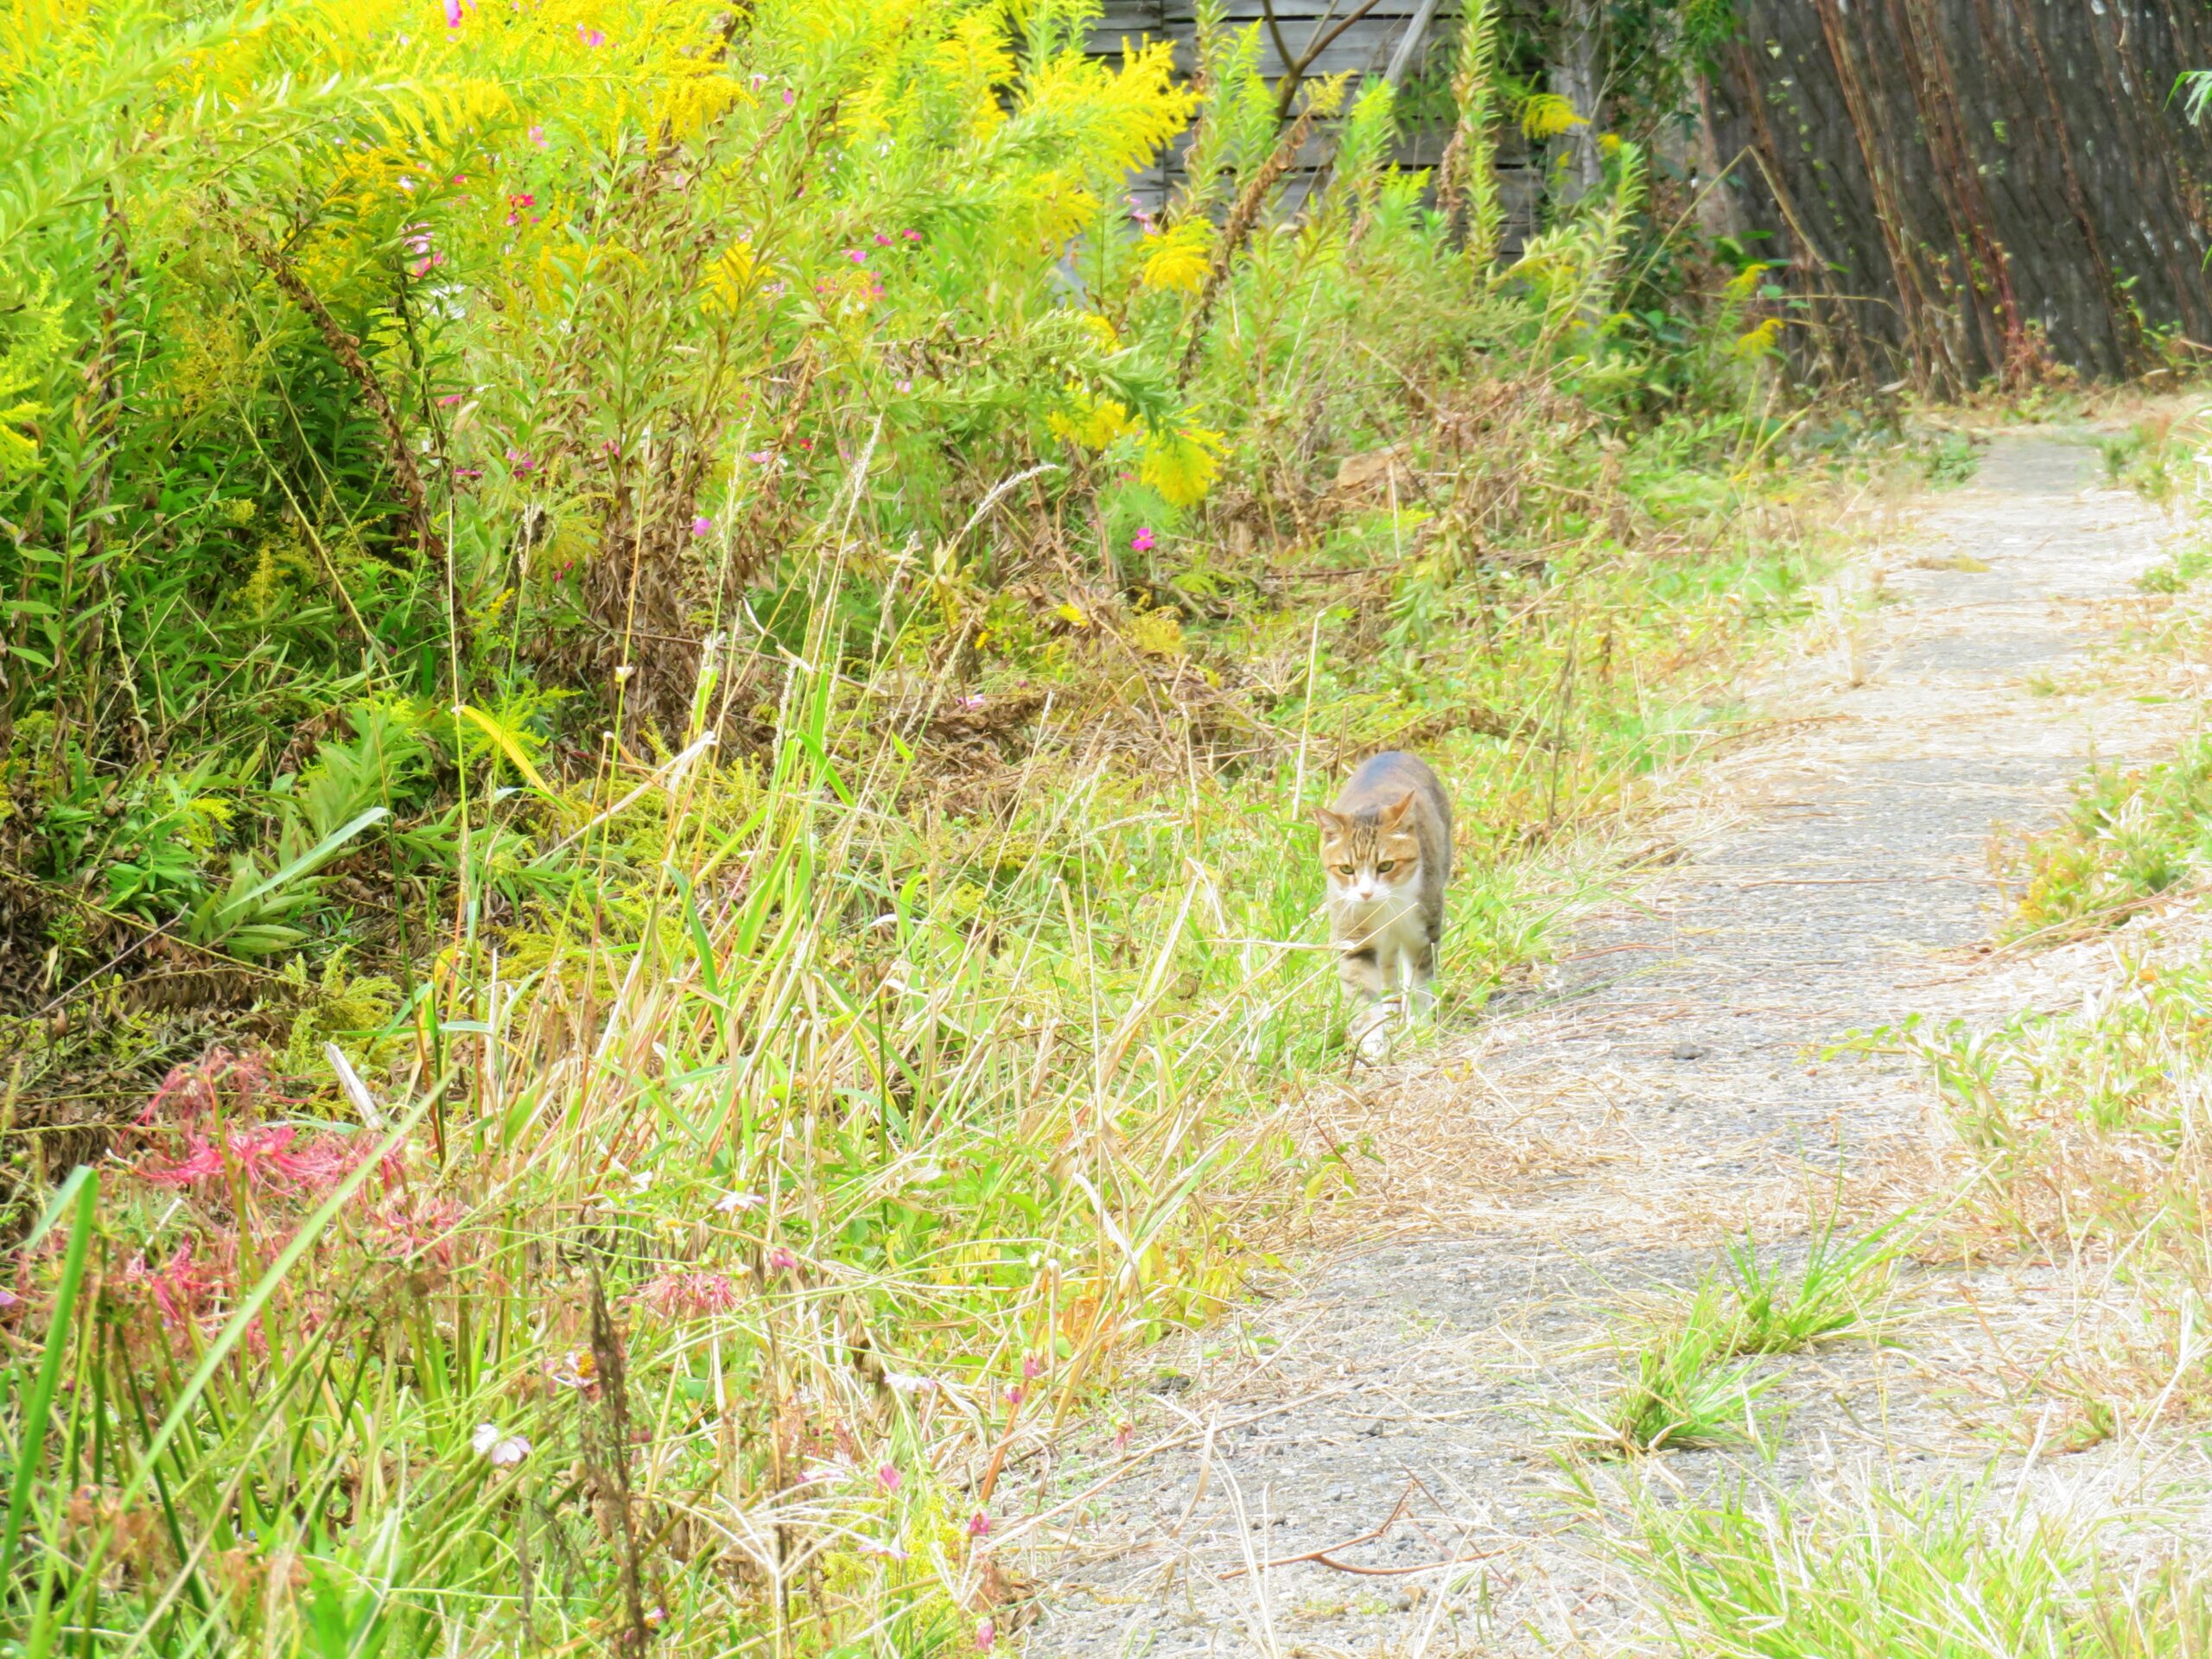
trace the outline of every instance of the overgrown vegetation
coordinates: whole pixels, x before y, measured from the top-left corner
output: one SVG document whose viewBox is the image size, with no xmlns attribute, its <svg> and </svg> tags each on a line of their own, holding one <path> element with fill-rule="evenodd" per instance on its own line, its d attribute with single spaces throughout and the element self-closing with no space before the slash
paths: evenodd
<svg viewBox="0 0 2212 1659">
<path fill-rule="evenodd" d="M 0 1614 L 24 1651 L 403 1653 L 555 1649 L 914 1654 L 993 1646 L 1020 1600 L 992 1550 L 1019 1522 L 1012 1473 L 1131 1342 L 1215 1306 L 1284 1192 L 1268 1107 L 1337 1063 L 1300 816 L 1367 749 L 1418 745 L 1453 779 L 1462 835 L 1447 975 L 1468 1006 L 1545 942 L 1521 899 L 1540 851 L 1726 723 L 1720 672 L 1798 606 L 1817 553 L 1799 531 L 1752 265 L 1670 239 L 1637 150 L 1609 145 L 1605 183 L 1508 258 L 1487 162 L 1495 71 L 1480 11 L 1461 43 L 1442 175 L 1393 172 L 1389 89 L 1315 80 L 1281 114 L 1249 31 L 1206 12 L 1204 74 L 1179 79 L 1164 48 L 1090 60 L 1082 5 L 442 3 L 237 9 L 34 5 L 0 22 L 0 912 L 13 1263 Z M 1132 203 L 1125 180 L 1191 124 L 1189 186 L 1156 213 Z M 1294 214 L 1279 199 L 1287 160 L 1320 128 L 1334 148 L 1325 188 Z M 1617 300 L 1670 270 L 1663 330 Z"/>
<path fill-rule="evenodd" d="M 2212 808 L 2212 741 L 2198 736 L 2169 759 L 2145 767 L 2094 766 L 2074 785 L 2075 802 L 2059 824 L 2012 844 L 1996 843 L 1992 858 L 1999 878 L 2019 887 L 2003 933 L 2009 938 L 2054 942 L 2121 923 L 2190 880 L 2205 864 L 2207 811 Z"/>
<path fill-rule="evenodd" d="M 2127 1567 L 2099 1560 L 2095 1537 L 2018 1505 L 2006 1515 L 1973 1489 L 1940 1487 L 1920 1492 L 1872 1484 L 1855 1502 L 1815 1506 L 1739 1491 L 1673 1510 L 1647 1502 L 1634 1561 L 1665 1598 L 1675 1651 L 1738 1659 L 1789 1659 L 1815 1655 L 1846 1659 L 2188 1659 L 2212 1650 L 2212 1608 L 2201 1580 L 2182 1562 Z"/>
<path fill-rule="evenodd" d="M 1609 1455 L 1643 1455 L 1670 1448 L 1761 1441 L 1761 1396 L 1779 1376 L 1751 1362 L 1800 1351 L 1851 1334 L 1878 1338 L 1891 1319 L 1883 1303 L 1892 1281 L 1902 1221 L 1892 1221 L 1853 1239 L 1838 1236 L 1839 1217 L 1832 1212 L 1815 1230 L 1795 1267 L 1761 1251 L 1749 1233 L 1729 1242 L 1723 1262 L 1705 1275 L 1644 1339 L 1622 1344 L 1623 1381 L 1613 1395 L 1592 1406 L 1569 1406 L 1562 1414 L 1572 1441 Z"/>
</svg>

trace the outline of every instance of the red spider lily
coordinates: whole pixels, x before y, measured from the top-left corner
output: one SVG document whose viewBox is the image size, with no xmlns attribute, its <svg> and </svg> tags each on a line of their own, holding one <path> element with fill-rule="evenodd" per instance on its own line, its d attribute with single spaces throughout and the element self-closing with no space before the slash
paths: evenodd
<svg viewBox="0 0 2212 1659">
<path fill-rule="evenodd" d="M 203 1135 L 189 1133 L 185 1135 L 186 1154 L 174 1163 L 164 1164 L 150 1159 L 138 1166 L 137 1173 L 150 1184 L 168 1187 L 182 1187 L 197 1185 L 223 1173 L 223 1157 L 214 1143 Z"/>
<path fill-rule="evenodd" d="M 741 1301 L 737 1286 L 725 1274 L 711 1271 L 666 1272 L 650 1281 L 639 1294 L 639 1300 L 665 1318 L 697 1318 L 733 1312 Z"/>
<path fill-rule="evenodd" d="M 236 1055 L 226 1048 L 216 1047 L 197 1062 L 172 1067 L 137 1120 L 141 1126 L 164 1120 L 187 1124 L 225 1104 L 238 1113 L 251 1113 L 263 1094 L 284 1101 L 273 1091 L 265 1064 L 257 1057 Z"/>
<path fill-rule="evenodd" d="M 424 1198 L 412 1204 L 395 1203 L 372 1214 L 372 1234 L 379 1249 L 404 1260 L 423 1257 L 447 1268 L 453 1265 L 455 1227 L 461 1210 L 456 1200 Z"/>
<path fill-rule="evenodd" d="M 164 1328 L 179 1333 L 192 1325 L 210 1301 L 215 1290 L 235 1274 L 235 1247 L 219 1250 L 213 1262 L 200 1258 L 195 1239 L 187 1238 L 159 1269 L 150 1268 L 143 1254 L 132 1256 L 120 1276 L 124 1288 L 141 1294 L 153 1304 Z"/>
</svg>

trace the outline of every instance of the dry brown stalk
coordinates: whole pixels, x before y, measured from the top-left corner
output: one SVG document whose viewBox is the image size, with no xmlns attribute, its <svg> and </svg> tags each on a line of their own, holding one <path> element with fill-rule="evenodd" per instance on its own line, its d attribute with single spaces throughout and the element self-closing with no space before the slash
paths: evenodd
<svg viewBox="0 0 2212 1659">
<path fill-rule="evenodd" d="M 442 560 L 451 578 L 450 552 L 435 528 L 425 486 L 396 410 L 355 337 L 344 328 L 281 251 L 218 204 L 217 211 L 243 247 L 268 270 L 279 289 L 308 316 L 333 354 L 353 381 L 385 435 L 388 460 L 404 499 L 420 551 Z"/>
<path fill-rule="evenodd" d="M 594 1474 L 603 1503 L 615 1510 L 615 1524 L 620 1544 L 621 1578 L 628 1625 L 624 1645 L 638 1654 L 647 1650 L 652 1638 L 645 1608 L 639 1546 L 629 1475 L 629 1450 L 632 1441 L 624 1353 L 607 1303 L 602 1277 L 595 1262 L 592 1269 L 590 1313 L 591 1344 L 605 1416 L 607 1443 Z"/>
<path fill-rule="evenodd" d="M 1186 381 L 1196 362 L 1213 306 L 1237 253 L 1253 232 L 1271 192 L 1290 168 L 1310 136 L 1320 110 L 1312 99 L 1261 168 L 1253 175 L 1238 195 L 1211 262 L 1192 318 L 1190 337 L 1176 372 L 1178 385 Z"/>
</svg>

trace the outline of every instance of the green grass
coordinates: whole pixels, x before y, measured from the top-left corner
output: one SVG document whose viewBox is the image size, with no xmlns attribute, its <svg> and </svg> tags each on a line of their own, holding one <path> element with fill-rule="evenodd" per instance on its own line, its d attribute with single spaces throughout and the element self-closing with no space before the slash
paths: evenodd
<svg viewBox="0 0 2212 1659">
<path fill-rule="evenodd" d="M 2198 736 L 2183 744 L 2171 759 L 2143 768 L 2093 766 L 2075 785 L 2073 804 L 2060 823 L 2012 847 L 2000 844 L 1992 856 L 2001 880 L 2018 893 L 2002 931 L 2006 939 L 2052 943 L 2111 926 L 2194 878 L 2212 852 L 2205 827 L 2212 810 L 2212 739 Z"/>
<path fill-rule="evenodd" d="M 1633 1560 L 1663 1606 L 1671 1649 L 1702 1659 L 2195 1659 L 2212 1650 L 2212 1595 L 2189 1567 L 2140 1568 L 2102 1561 L 2083 1532 L 1993 1504 L 1982 1490 L 1945 1485 L 1919 1492 L 1878 1484 L 1854 1498 L 1832 1503 L 1742 1491 L 1672 1510 L 1646 1503 Z"/>
<path fill-rule="evenodd" d="M 1878 1335 L 1890 1320 L 1885 1301 L 1892 1287 L 1897 1262 L 1906 1246 L 1907 1221 L 1899 1217 L 1853 1239 L 1839 1235 L 1840 1217 L 1833 1211 L 1816 1230 L 1795 1268 L 1763 1256 L 1750 1233 L 1727 1245 L 1725 1276 L 1732 1303 L 1734 1353 L 1775 1356 L 1796 1352 L 1823 1341 L 1849 1334 Z"/>
<path fill-rule="evenodd" d="M 1763 1440 L 1761 1396 L 1778 1379 L 1737 1357 L 1738 1319 L 1721 1286 L 1710 1279 L 1698 1287 L 1677 1319 L 1656 1337 L 1621 1353 L 1622 1380 L 1613 1394 L 1596 1404 L 1567 1406 L 1559 1415 L 1570 1447 L 1602 1456 L 1645 1456 L 1668 1450 L 1739 1444 L 1758 1445 Z"/>
<path fill-rule="evenodd" d="M 1688 1291 L 1679 1308 L 1669 1314 L 1646 1309 L 1624 1325 L 1631 1339 L 1614 1344 L 1623 1376 L 1616 1389 L 1596 1404 L 1567 1406 L 1557 1413 L 1569 1446 L 1608 1456 L 1643 1456 L 1671 1448 L 1763 1444 L 1767 1414 L 1761 1398 L 1782 1374 L 1756 1363 L 1853 1334 L 1878 1338 L 1892 1320 L 1886 1304 L 1902 1243 L 1902 1219 L 1855 1238 L 1842 1238 L 1834 1213 L 1821 1224 L 1794 1268 L 1763 1254 L 1749 1233 L 1728 1243 L 1723 1262 Z"/>
</svg>

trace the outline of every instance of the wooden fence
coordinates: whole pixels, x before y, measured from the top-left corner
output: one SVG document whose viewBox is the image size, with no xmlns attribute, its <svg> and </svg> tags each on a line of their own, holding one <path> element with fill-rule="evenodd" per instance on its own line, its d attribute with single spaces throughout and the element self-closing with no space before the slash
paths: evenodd
<svg viewBox="0 0 2212 1659">
<path fill-rule="evenodd" d="M 2175 85 L 2183 71 L 2212 67 L 2212 10 L 2198 0 L 1740 0 L 1741 31 L 1709 89 L 1705 114 L 1716 156 L 1736 158 L 1724 205 L 1737 228 L 1766 232 L 1772 256 L 1784 260 L 1802 350 L 1839 375 L 1954 394 L 1990 380 L 2018 385 L 2054 362 L 2099 377 L 2139 372 L 2185 340 L 2212 347 L 2212 303 L 2203 264 L 2212 244 L 2212 139 L 2186 119 Z"/>
<path fill-rule="evenodd" d="M 1304 72 L 1309 79 L 1344 73 L 1382 76 L 1395 63 L 1406 73 L 1418 73 L 1433 52 L 1449 51 L 1457 37 L 1460 9 L 1457 0 L 1380 0 L 1362 14 L 1358 0 L 1274 0 L 1274 29 L 1261 0 L 1227 0 L 1228 26 L 1260 30 L 1260 72 L 1274 79 L 1286 71 L 1285 47 L 1294 60 L 1320 48 Z M 1179 67 L 1187 74 L 1195 68 L 1197 22 L 1192 0 L 1109 0 L 1088 43 L 1093 55 L 1117 64 L 1126 43 L 1162 39 L 1175 42 Z M 1513 142 L 1517 134 L 1501 132 L 1506 149 L 1498 168 L 1510 250 L 1532 229 L 1538 175 L 1536 163 Z M 1157 163 L 1131 179 L 1131 193 L 1147 212 L 1155 211 L 1184 181 L 1183 145 L 1179 140 Z M 1400 167 L 1434 168 L 1450 137 L 1448 124 L 1414 124 L 1405 131 L 1394 159 Z M 1295 210 L 1333 152 L 1333 136 L 1324 129 L 1306 146 L 1284 184 L 1283 205 Z M 1419 39 L 1408 40 L 1415 25 L 1421 25 Z"/>
</svg>

